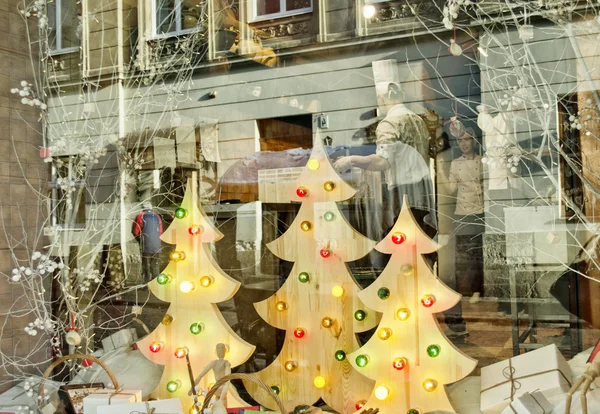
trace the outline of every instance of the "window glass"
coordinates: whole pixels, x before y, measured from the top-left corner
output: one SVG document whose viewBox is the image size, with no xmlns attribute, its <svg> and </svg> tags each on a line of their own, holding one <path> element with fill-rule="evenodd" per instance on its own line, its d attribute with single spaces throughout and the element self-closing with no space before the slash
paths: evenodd
<svg viewBox="0 0 600 414">
<path fill-rule="evenodd" d="M 258 16 L 260 16 L 278 13 L 281 11 L 281 4 L 280 0 L 256 0 L 256 12 Z"/>
</svg>

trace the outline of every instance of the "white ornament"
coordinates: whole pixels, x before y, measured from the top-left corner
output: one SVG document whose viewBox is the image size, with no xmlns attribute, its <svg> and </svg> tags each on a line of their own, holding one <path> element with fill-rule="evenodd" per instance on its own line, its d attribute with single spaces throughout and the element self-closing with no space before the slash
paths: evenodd
<svg viewBox="0 0 600 414">
<path fill-rule="evenodd" d="M 69 345 L 74 346 L 78 346 L 81 342 L 81 338 L 80 334 L 76 331 L 72 330 L 66 333 L 66 341 Z"/>
<path fill-rule="evenodd" d="M 463 125 L 459 119 L 456 116 L 451 118 L 450 125 L 450 132 L 454 137 L 458 138 L 462 136 L 465 132 L 465 129 Z"/>
<path fill-rule="evenodd" d="M 23 79 L 20 83 L 22 87 L 26 87 L 28 86 L 28 82 L 24 80 Z"/>
<path fill-rule="evenodd" d="M 449 50 L 452 55 L 454 56 L 458 56 L 462 55 L 462 47 L 456 43 L 457 42 L 453 39 L 451 39 L 450 42 Z"/>
</svg>

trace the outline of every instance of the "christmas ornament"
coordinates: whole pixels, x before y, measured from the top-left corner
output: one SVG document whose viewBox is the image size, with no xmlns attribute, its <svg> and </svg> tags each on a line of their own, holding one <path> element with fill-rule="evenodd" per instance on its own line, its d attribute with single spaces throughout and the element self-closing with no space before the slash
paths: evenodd
<svg viewBox="0 0 600 414">
<path fill-rule="evenodd" d="M 459 120 L 457 116 L 455 116 L 450 119 L 450 127 L 449 125 L 450 132 L 454 137 L 459 138 L 463 136 L 465 132 L 465 128 L 461 121 Z"/>
</svg>

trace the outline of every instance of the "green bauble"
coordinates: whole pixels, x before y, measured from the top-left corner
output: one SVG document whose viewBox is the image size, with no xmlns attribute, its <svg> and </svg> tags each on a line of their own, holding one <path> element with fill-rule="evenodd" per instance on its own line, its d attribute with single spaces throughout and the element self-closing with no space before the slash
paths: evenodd
<svg viewBox="0 0 600 414">
<path fill-rule="evenodd" d="M 277 386 L 271 386 L 271 390 L 277 395 L 279 395 L 280 391 L 280 388 Z"/>
<path fill-rule="evenodd" d="M 335 356 L 336 360 L 341 361 L 342 361 L 346 359 L 346 354 L 343 350 L 339 350 L 335 352 Z"/>
<path fill-rule="evenodd" d="M 366 317 L 367 316 L 365 311 L 363 310 L 357 310 L 354 314 L 354 318 L 358 321 L 363 321 Z"/>
<path fill-rule="evenodd" d="M 309 282 L 310 278 L 309 274 L 306 272 L 302 272 L 298 275 L 298 279 L 301 283 L 305 283 Z"/>
<path fill-rule="evenodd" d="M 383 287 L 379 289 L 377 293 L 378 297 L 383 300 L 388 299 L 390 296 L 390 291 L 387 287 Z"/>
<path fill-rule="evenodd" d="M 435 358 L 436 357 L 440 354 L 441 350 L 439 346 L 437 345 L 429 345 L 427 349 L 427 353 L 429 357 Z"/>
<path fill-rule="evenodd" d="M 184 218 L 187 214 L 187 213 L 186 209 L 180 207 L 175 210 L 175 217 L 179 219 L 180 219 Z"/>
</svg>

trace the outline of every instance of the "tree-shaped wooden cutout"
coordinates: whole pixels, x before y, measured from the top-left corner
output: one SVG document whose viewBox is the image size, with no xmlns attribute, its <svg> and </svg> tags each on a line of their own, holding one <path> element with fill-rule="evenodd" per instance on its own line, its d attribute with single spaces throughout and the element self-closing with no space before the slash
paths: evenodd
<svg viewBox="0 0 600 414">
<path fill-rule="evenodd" d="M 358 348 L 356 333 L 375 327 L 377 321 L 376 313 L 363 307 L 356 295 L 360 289 L 353 279 L 345 263 L 362 257 L 372 250 L 375 243 L 354 230 L 345 219 L 335 202 L 351 198 L 356 192 L 340 178 L 333 168 L 322 146 L 315 146 L 305 169 L 297 179 L 295 188 L 290 195 L 290 200 L 303 203 L 298 214 L 291 226 L 282 236 L 268 245 L 269 249 L 280 258 L 294 263 L 293 268 L 280 290 L 266 300 L 255 304 L 257 311 L 269 324 L 286 331 L 286 338 L 280 353 L 274 362 L 256 375 L 275 390 L 290 412 L 298 405 L 316 403 L 321 397 L 331 408 L 344 413 L 355 411 L 356 403 L 368 397 L 375 383 L 351 367 L 345 355 Z M 254 398 L 263 405 L 272 408 L 273 402 L 262 390 L 248 382 L 246 386 Z M 354 318 L 354 310 L 358 307 L 365 310 L 359 321 Z"/>
<path fill-rule="evenodd" d="M 233 367 L 243 364 L 254 351 L 254 347 L 244 341 L 233 332 L 223 317 L 216 304 L 230 299 L 239 289 L 239 283 L 223 272 L 210 253 L 210 244 L 224 237 L 208 218 L 198 204 L 196 174 L 188 181 L 185 195 L 181 207 L 175 211 L 175 219 L 162 236 L 163 241 L 176 246 L 170 256 L 171 262 L 158 277 L 149 283 L 150 290 L 160 299 L 171 304 L 159 327 L 139 342 L 139 349 L 149 360 L 164 366 L 162 378 L 153 396 L 161 398 L 180 398 L 186 413 L 193 405 L 193 399 L 187 395 L 192 386 L 186 360 L 188 355 L 194 375 L 198 375 L 206 365 L 217 358 L 215 351 L 217 344 L 224 343 L 228 349 L 225 357 Z M 227 401 L 229 406 L 235 407 L 247 405 L 235 393 L 234 388 L 230 386 Z M 215 381 L 213 373 L 209 372 L 198 385 L 206 390 Z"/>
<path fill-rule="evenodd" d="M 438 250 L 439 246 L 424 233 L 415 221 L 405 195 L 400 216 L 390 232 L 376 247 L 378 251 L 391 255 L 389 263 L 375 282 L 359 293 L 360 299 L 368 306 L 383 313 L 377 332 L 363 347 L 348 356 L 353 366 L 362 373 L 377 381 L 375 388 L 365 407 L 379 407 L 381 414 L 396 414 L 403 413 L 418 414 L 438 410 L 453 412 L 443 385 L 452 383 L 468 375 L 476 367 L 476 361 L 463 354 L 452 345 L 441 331 L 434 314 L 449 309 L 460 300 L 461 295 L 448 288 L 440 279 L 436 277 L 422 255 Z"/>
</svg>

